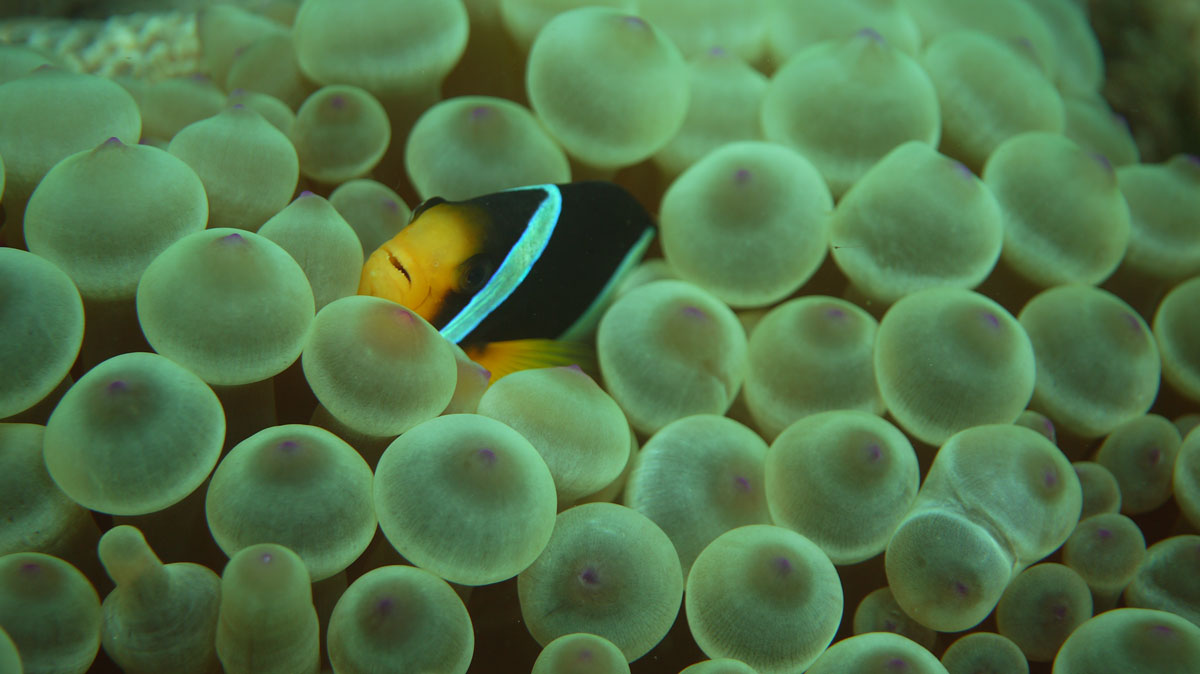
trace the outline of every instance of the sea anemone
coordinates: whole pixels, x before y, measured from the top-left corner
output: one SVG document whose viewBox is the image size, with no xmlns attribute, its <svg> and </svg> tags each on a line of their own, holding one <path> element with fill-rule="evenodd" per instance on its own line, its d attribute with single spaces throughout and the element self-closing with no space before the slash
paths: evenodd
<svg viewBox="0 0 1200 674">
<path fill-rule="evenodd" d="M 1127 3 L 1038 0 L 241 0 L 108 17 L 134 1 L 23 3 L 45 15 L 0 21 L 0 669 L 43 671 L 340 671 L 733 673 L 861 670 L 1056 674 L 1200 670 L 1194 555 L 1200 516 L 1200 257 L 1196 15 L 1168 0 Z M 434 290 L 427 299 L 359 283 L 367 258 L 382 264 L 384 282 Z M 460 261 L 404 249 L 410 221 L 425 245 L 474 250 Z M 461 309 L 487 330 L 464 335 Z"/>
</svg>

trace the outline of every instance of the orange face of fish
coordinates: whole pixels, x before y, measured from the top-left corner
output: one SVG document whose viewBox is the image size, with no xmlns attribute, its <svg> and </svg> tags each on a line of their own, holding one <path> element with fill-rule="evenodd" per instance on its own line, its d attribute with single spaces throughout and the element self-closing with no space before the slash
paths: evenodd
<svg viewBox="0 0 1200 674">
<path fill-rule="evenodd" d="M 452 293 L 460 292 L 464 284 L 463 273 L 469 266 L 468 261 L 480 251 L 483 239 L 482 228 L 468 210 L 458 205 L 442 203 L 421 211 L 413 221 L 368 257 L 364 266 L 358 290 L 359 294 L 376 296 L 391 300 L 408 307 L 433 324 Z"/>
</svg>

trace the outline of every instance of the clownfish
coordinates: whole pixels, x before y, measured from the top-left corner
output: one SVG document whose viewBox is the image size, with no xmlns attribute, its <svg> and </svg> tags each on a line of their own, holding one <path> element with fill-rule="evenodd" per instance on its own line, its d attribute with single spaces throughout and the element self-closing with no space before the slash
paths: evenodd
<svg viewBox="0 0 1200 674">
<path fill-rule="evenodd" d="M 470 358 L 490 372 L 493 382 L 506 374 L 524 369 L 575 364 L 594 372 L 594 352 L 585 341 L 594 330 L 620 279 L 639 262 L 657 231 L 651 217 L 632 195 L 614 183 L 596 181 L 519 187 L 462 201 L 429 198 L 414 209 L 409 224 L 366 259 L 357 293 L 396 301 L 423 317 L 447 339 L 461 346 Z"/>
</svg>

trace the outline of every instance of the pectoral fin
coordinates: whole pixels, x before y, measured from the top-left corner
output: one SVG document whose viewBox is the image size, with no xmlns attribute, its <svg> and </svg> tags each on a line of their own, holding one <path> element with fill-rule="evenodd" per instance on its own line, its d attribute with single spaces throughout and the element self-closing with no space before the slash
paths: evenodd
<svg viewBox="0 0 1200 674">
<path fill-rule="evenodd" d="M 489 343 L 481 346 L 468 347 L 464 349 L 469 357 L 492 373 L 491 383 L 506 375 L 521 370 L 537 368 L 577 365 L 591 376 L 596 377 L 598 372 L 594 347 L 588 343 L 547 339 L 525 339 Z"/>
</svg>

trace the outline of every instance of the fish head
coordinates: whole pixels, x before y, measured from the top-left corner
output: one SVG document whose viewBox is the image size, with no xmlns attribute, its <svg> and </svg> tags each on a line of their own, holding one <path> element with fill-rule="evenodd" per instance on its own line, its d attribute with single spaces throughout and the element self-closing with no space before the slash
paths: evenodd
<svg viewBox="0 0 1200 674">
<path fill-rule="evenodd" d="M 487 281 L 495 270 L 495 259 L 485 251 L 486 220 L 469 205 L 431 199 L 419 206 L 409 224 L 370 255 L 364 265 L 358 290 L 358 294 L 378 296 L 404 305 L 440 329 Z"/>
</svg>

